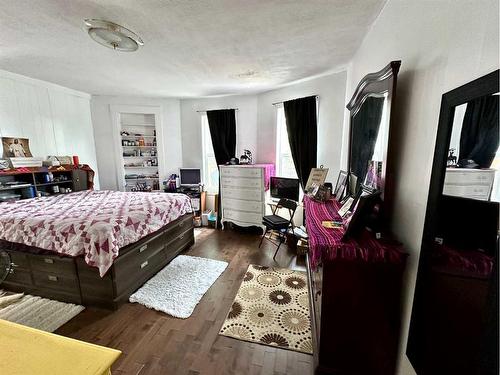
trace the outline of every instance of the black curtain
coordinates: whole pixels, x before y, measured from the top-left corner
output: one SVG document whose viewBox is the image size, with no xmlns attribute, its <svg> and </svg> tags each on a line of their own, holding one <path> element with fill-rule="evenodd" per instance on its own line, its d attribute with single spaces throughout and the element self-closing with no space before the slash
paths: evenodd
<svg viewBox="0 0 500 375">
<path fill-rule="evenodd" d="M 218 165 L 225 165 L 231 158 L 235 157 L 236 145 L 236 128 L 235 109 L 224 109 L 222 110 L 217 110 L 207 111 L 207 115 L 214 153 Z"/>
<path fill-rule="evenodd" d="M 350 165 L 350 172 L 357 177 L 357 186 L 363 183 L 368 169 L 368 164 L 373 155 L 379 131 L 382 113 L 385 99 L 381 97 L 369 97 L 362 103 L 361 107 L 352 119 L 351 124 Z"/>
<path fill-rule="evenodd" d="M 236 147 L 236 126 L 235 109 L 224 109 L 222 110 L 215 110 L 207 111 L 207 115 L 211 138 L 217 165 L 225 165 L 231 158 L 235 157 Z M 221 200 L 220 177 L 219 180 L 219 185 L 217 221 L 220 223 L 221 215 Z"/>
<path fill-rule="evenodd" d="M 317 163 L 317 118 L 316 97 L 312 96 L 283 102 L 289 143 L 295 167 L 301 185 L 304 190 L 311 169 L 316 167 Z"/>
<path fill-rule="evenodd" d="M 461 133 L 459 155 L 459 160 L 466 159 L 472 159 L 478 164 L 480 168 L 489 168 L 494 158 L 499 145 L 499 98 L 497 94 L 491 96 L 481 97 L 468 102 L 463 122 Z"/>
</svg>

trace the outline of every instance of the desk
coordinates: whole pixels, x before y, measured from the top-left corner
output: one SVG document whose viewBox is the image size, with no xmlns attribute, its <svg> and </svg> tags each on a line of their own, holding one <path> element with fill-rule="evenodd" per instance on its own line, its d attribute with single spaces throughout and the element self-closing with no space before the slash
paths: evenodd
<svg viewBox="0 0 500 375">
<path fill-rule="evenodd" d="M 310 250 L 307 256 L 307 268 L 310 304 L 315 374 L 349 374 L 394 375 L 398 350 L 400 322 L 401 283 L 407 255 L 398 242 L 387 239 L 381 240 L 375 239 L 372 233 L 365 230 L 357 238 L 342 242 L 344 228 L 332 229 L 325 228 L 320 224 L 324 220 L 341 220 L 338 210 L 339 206 L 337 201 L 317 202 L 305 196 L 306 227 L 309 237 Z"/>
<path fill-rule="evenodd" d="M 87 375 L 103 375 L 111 374 L 111 366 L 121 354 L 120 351 L 49 333 L 0 319 L 0 373 L 12 375 L 66 375 L 70 374 Z"/>
</svg>

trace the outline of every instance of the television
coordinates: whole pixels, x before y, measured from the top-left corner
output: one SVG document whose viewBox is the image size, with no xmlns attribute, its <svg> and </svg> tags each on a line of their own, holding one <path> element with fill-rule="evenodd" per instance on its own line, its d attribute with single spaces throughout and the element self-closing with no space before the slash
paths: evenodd
<svg viewBox="0 0 500 375">
<path fill-rule="evenodd" d="M 179 172 L 180 180 L 180 185 L 183 186 L 198 186 L 201 182 L 201 170 L 198 168 L 180 168 Z"/>
<path fill-rule="evenodd" d="M 289 199 L 298 202 L 299 200 L 299 181 L 298 179 L 279 177 L 271 177 L 270 182 L 270 193 L 272 198 L 280 199 L 283 198 Z"/>
</svg>

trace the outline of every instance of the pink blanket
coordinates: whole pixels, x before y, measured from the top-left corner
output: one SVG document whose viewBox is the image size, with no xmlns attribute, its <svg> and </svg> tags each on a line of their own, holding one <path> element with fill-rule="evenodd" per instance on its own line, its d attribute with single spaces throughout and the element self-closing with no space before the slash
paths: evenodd
<svg viewBox="0 0 500 375">
<path fill-rule="evenodd" d="M 12 242 L 33 246 L 71 256 L 78 256 L 84 254 L 86 263 L 99 269 L 101 277 L 106 273 L 119 253 L 119 249 L 144 237 L 183 215 L 192 211 L 190 200 L 185 194 L 141 193 L 106 191 L 88 191 L 31 199 L 8 203 L 0 203 L 0 238 Z"/>
</svg>

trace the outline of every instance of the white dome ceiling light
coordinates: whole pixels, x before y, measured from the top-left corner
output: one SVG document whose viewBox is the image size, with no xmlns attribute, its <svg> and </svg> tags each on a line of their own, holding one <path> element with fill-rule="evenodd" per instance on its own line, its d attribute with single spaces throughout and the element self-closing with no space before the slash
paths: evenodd
<svg viewBox="0 0 500 375">
<path fill-rule="evenodd" d="M 140 37 L 129 29 L 109 21 L 93 19 L 86 19 L 84 22 L 87 32 L 92 39 L 100 44 L 112 49 L 119 51 L 130 52 L 136 51 L 141 46 L 145 44 Z"/>
</svg>

